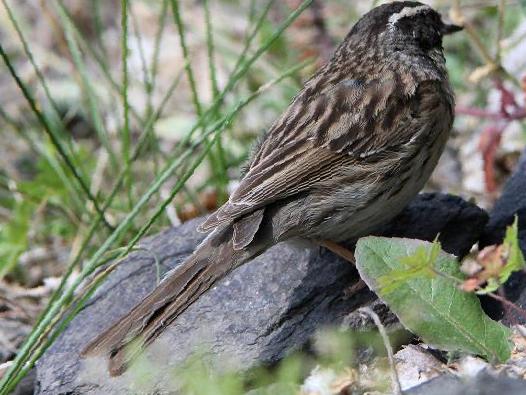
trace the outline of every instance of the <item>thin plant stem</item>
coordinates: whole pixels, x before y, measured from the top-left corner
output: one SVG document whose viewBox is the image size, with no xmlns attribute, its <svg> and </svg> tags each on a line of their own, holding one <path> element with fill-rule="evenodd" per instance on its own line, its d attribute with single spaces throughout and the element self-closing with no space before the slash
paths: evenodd
<svg viewBox="0 0 526 395">
<path fill-rule="evenodd" d="M 154 44 L 154 49 L 151 61 L 151 68 L 149 82 L 147 86 L 148 104 L 152 106 L 152 107 L 147 109 L 148 117 L 152 111 L 153 112 L 153 94 L 156 88 L 161 45 L 162 39 L 164 35 L 164 31 L 166 26 L 168 5 L 168 0 L 163 0 L 161 10 L 158 19 L 158 28 L 155 35 Z M 154 167 L 154 175 L 158 175 L 160 149 L 157 148 L 158 144 L 153 133 L 152 134 L 152 139 L 156 144 L 155 154 L 152 158 Z"/>
<path fill-rule="evenodd" d="M 74 20 L 67 9 L 59 1 L 58 5 L 66 18 L 70 23 L 68 27 L 72 29 L 76 39 L 82 48 L 86 50 L 91 57 L 95 60 L 111 88 L 120 98 L 122 94 L 121 88 L 117 82 L 114 79 L 106 63 L 106 58 L 93 48 L 87 40 L 85 40 L 82 34 L 72 21 Z M 129 104 L 129 109 L 131 114 L 142 127 L 147 122 L 141 116 L 135 108 L 135 107 Z"/>
<path fill-rule="evenodd" d="M 214 51 L 213 30 L 211 21 L 209 0 L 204 0 L 205 23 L 206 27 L 206 35 L 207 47 L 208 63 L 212 92 L 212 96 L 215 101 L 219 95 L 219 90 L 216 71 L 214 55 Z M 226 191 L 228 183 L 227 167 L 222 139 L 220 137 L 217 142 L 217 155 L 218 165 L 217 172 L 219 187 L 218 195 L 219 203 L 221 204 L 226 201 L 227 197 Z M 215 112 L 214 118 L 218 118 L 218 111 Z"/>
<path fill-rule="evenodd" d="M 129 81 L 128 72 L 128 0 L 121 0 L 121 54 L 122 76 L 122 101 L 124 124 L 123 124 L 121 136 L 122 152 L 123 159 L 127 169 L 130 169 L 130 151 L 131 143 L 129 115 L 128 90 Z M 132 193 L 131 172 L 128 170 L 125 175 L 125 183 L 127 191 L 129 208 L 133 207 Z"/>
<path fill-rule="evenodd" d="M 496 45 L 496 50 L 495 61 L 497 64 L 501 64 L 501 49 L 503 34 L 504 25 L 505 11 L 505 0 L 499 0 L 498 9 L 498 22 L 497 26 Z"/>
<path fill-rule="evenodd" d="M 402 391 L 394 359 L 394 355 L 392 347 L 387 334 L 386 330 L 379 317 L 370 307 L 364 307 L 359 310 L 368 315 L 374 322 L 379 332 L 384 344 L 384 346 L 387 352 L 391 375 L 391 380 L 393 388 L 393 394 L 398 395 L 402 395 Z"/>
<path fill-rule="evenodd" d="M 101 0 L 92 0 L 90 3 L 92 7 L 92 12 L 94 17 L 95 33 L 96 31 L 97 42 L 102 52 L 106 56 L 107 54 L 107 50 L 106 46 L 102 37 L 103 29 L 102 15 L 100 5 Z"/>
<path fill-rule="evenodd" d="M 189 60 L 189 53 L 188 48 L 186 42 L 184 26 L 181 17 L 179 5 L 179 0 L 171 0 L 172 10 L 173 15 L 174 19 L 178 32 L 180 43 L 181 48 L 185 62 L 185 68 L 190 87 L 192 94 L 192 100 L 198 116 L 202 116 L 202 107 L 198 96 L 195 79 L 193 71 L 191 64 Z"/>
<path fill-rule="evenodd" d="M 146 116 L 147 116 L 153 111 L 152 96 L 147 93 L 151 93 L 151 80 L 145 53 L 144 50 L 144 44 L 142 35 L 139 26 L 139 22 L 132 7 L 130 7 L 129 12 L 133 26 L 134 35 L 137 41 L 137 47 L 139 54 L 139 60 L 141 61 L 142 79 L 144 87 L 144 90 L 147 95 Z"/>
<path fill-rule="evenodd" d="M 62 0 L 58 0 L 53 3 L 57 12 L 59 19 L 63 26 L 67 45 L 75 66 L 80 76 L 81 87 L 86 94 L 89 111 L 94 127 L 101 142 L 108 152 L 112 166 L 118 168 L 118 161 L 115 153 L 108 138 L 108 133 L 105 127 L 100 110 L 97 97 L 89 78 L 85 63 L 82 58 L 82 55 L 75 36 L 75 30 L 73 22 L 69 19 L 64 6 Z"/>
<path fill-rule="evenodd" d="M 154 44 L 154 49 L 152 57 L 151 66 L 150 91 L 150 95 L 155 89 L 157 79 L 158 69 L 160 57 L 160 52 L 162 39 L 164 35 L 164 32 L 166 25 L 168 5 L 168 0 L 163 0 L 161 9 L 158 20 L 158 28 L 155 35 Z"/>
<path fill-rule="evenodd" d="M 175 24 L 177 28 L 181 50 L 182 50 L 184 60 L 186 61 L 186 71 L 187 77 L 190 87 L 193 104 L 198 118 L 201 118 L 203 114 L 202 106 L 198 95 L 196 82 L 191 63 L 189 60 L 189 53 L 186 41 L 186 35 L 179 5 L 179 0 L 171 0 L 171 6 Z M 213 151 L 209 151 L 210 168 L 214 174 L 214 180 L 220 179 L 219 170 L 223 166 L 216 157 Z M 202 133 L 206 130 L 203 128 Z"/>
<path fill-rule="evenodd" d="M 133 25 L 135 36 L 137 40 L 139 56 L 143 75 L 143 83 L 146 96 L 146 108 L 144 112 L 144 118 L 148 119 L 154 111 L 153 100 L 153 93 L 154 89 L 153 84 L 154 74 L 149 72 L 148 67 L 148 63 L 145 54 L 143 39 L 136 16 L 131 6 L 129 12 Z M 160 150 L 158 140 L 154 133 L 150 133 L 149 140 L 150 138 L 149 144 L 153 149 L 152 159 L 154 164 L 154 174 L 157 174 Z M 162 35 L 158 37 L 157 34 L 163 31 L 165 23 L 166 16 L 165 14 L 161 14 L 158 21 L 159 27 L 157 30 L 155 40 L 161 39 Z M 157 47 L 161 43 L 156 41 L 154 44 L 154 51 L 158 51 Z M 154 60 L 156 55 L 154 53 Z"/>
<path fill-rule="evenodd" d="M 263 11 L 257 20 L 253 28 L 247 35 L 244 44 L 244 46 L 231 74 L 235 74 L 245 60 L 249 49 L 252 43 L 258 32 L 261 28 L 271 8 L 275 1 L 276 0 L 269 0 L 266 5 Z M 313 2 L 311 0 L 308 5 Z M 252 15 L 252 9 L 251 12 Z"/>
<path fill-rule="evenodd" d="M 42 86 L 47 99 L 49 100 L 50 104 L 54 110 L 58 119 L 60 112 L 57 105 L 50 92 L 49 87 L 44 76 L 39 68 L 36 63 L 32 52 L 26 39 L 21 29 L 19 24 L 16 19 L 11 8 L 6 0 L 2 0 L 3 5 L 7 12 L 8 17 L 15 30 L 20 41 L 23 47 L 25 54 L 32 66 L 37 78 Z"/>
<path fill-rule="evenodd" d="M 138 52 L 141 65 L 142 73 L 142 77 L 145 93 L 147 94 L 146 117 L 150 115 L 153 110 L 151 83 L 151 79 L 148 68 L 143 41 L 143 37 L 140 30 L 139 23 L 137 19 L 136 15 L 131 6 L 129 12 L 133 26 L 134 35 L 137 41 Z"/>
<path fill-rule="evenodd" d="M 214 52 L 215 52 L 213 36 L 213 29 L 211 21 L 210 9 L 209 0 L 204 0 L 205 23 L 206 27 L 207 52 L 208 60 L 208 65 L 210 77 L 211 86 L 214 99 L 219 95 L 219 90 L 217 78 L 217 74 L 215 65 Z"/>
</svg>

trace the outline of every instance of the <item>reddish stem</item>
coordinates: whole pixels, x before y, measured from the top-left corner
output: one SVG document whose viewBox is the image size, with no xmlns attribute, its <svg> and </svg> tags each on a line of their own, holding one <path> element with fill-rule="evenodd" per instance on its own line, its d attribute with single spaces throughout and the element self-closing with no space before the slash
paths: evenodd
<svg viewBox="0 0 526 395">
<path fill-rule="evenodd" d="M 496 154 L 501 141 L 502 134 L 507 123 L 503 123 L 500 125 L 496 125 L 496 124 L 486 127 L 480 136 L 479 144 L 479 148 L 482 154 L 484 165 L 484 174 L 486 189 L 489 193 L 494 193 L 497 189 L 494 166 Z"/>
<path fill-rule="evenodd" d="M 493 112 L 483 109 L 470 107 L 456 106 L 456 114 L 463 115 L 473 116 L 479 118 L 488 119 L 498 121 L 503 121 L 521 120 L 526 118 L 526 108 L 517 107 L 517 110 L 512 113 L 507 113 Z"/>
<path fill-rule="evenodd" d="M 515 311 L 522 317 L 526 320 L 526 311 L 513 303 L 507 299 L 503 297 L 493 293 L 488 293 L 487 295 L 496 300 L 500 302 L 511 309 Z"/>
</svg>

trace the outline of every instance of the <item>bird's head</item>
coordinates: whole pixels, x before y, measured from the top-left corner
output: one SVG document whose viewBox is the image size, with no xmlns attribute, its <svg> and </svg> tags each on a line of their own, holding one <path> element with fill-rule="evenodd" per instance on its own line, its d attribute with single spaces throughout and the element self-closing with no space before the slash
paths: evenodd
<svg viewBox="0 0 526 395">
<path fill-rule="evenodd" d="M 439 13 L 429 6 L 415 1 L 401 1 L 384 4 L 375 8 L 363 16 L 356 24 L 350 32 L 353 40 L 374 41 L 378 45 L 395 50 L 413 49 L 417 48 L 425 51 L 433 49 L 442 49 L 442 36 L 461 30 L 460 26 L 445 23 Z"/>
</svg>

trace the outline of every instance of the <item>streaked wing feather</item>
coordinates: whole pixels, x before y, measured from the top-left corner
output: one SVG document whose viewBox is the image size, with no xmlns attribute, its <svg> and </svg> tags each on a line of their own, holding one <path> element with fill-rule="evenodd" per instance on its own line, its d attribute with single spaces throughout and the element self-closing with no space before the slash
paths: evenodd
<svg viewBox="0 0 526 395">
<path fill-rule="evenodd" d="M 270 162 L 267 166 L 263 163 L 249 172 L 231 197 L 228 203 L 218 211 L 216 218 L 221 222 L 236 218 L 275 201 L 300 193 L 311 187 L 318 177 L 325 175 L 338 160 L 345 159 L 342 155 L 336 154 L 325 148 L 312 146 L 312 143 L 305 142 L 311 146 L 296 155 L 291 155 L 284 158 L 284 163 L 280 161 L 274 163 Z"/>
</svg>

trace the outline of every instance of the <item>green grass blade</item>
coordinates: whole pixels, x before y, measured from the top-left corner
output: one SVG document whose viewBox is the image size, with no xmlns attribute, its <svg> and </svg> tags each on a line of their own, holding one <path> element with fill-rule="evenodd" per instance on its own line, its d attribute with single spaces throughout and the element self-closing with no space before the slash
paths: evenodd
<svg viewBox="0 0 526 395">
<path fill-rule="evenodd" d="M 186 70 L 187 78 L 189 82 L 192 96 L 192 99 L 197 116 L 199 119 L 203 114 L 202 105 L 199 98 L 194 74 L 191 62 L 189 60 L 189 53 L 186 41 L 186 33 L 182 19 L 178 0 L 171 0 L 172 12 L 179 36 L 180 45 L 186 65 Z M 210 167 L 214 175 L 214 180 L 219 179 L 218 170 L 221 166 L 213 151 L 209 152 Z M 202 129 L 202 133 L 204 133 L 204 129 Z"/>
<path fill-rule="evenodd" d="M 122 153 L 122 157 L 128 171 L 125 174 L 125 183 L 127 191 L 129 208 L 133 207 L 130 161 L 131 138 L 129 114 L 128 89 L 129 82 L 128 73 L 128 0 L 121 0 L 121 52 L 122 74 L 122 98 L 123 116 L 124 120 L 121 135 Z"/>
<path fill-rule="evenodd" d="M 164 35 L 165 30 L 168 11 L 168 0 L 163 0 L 161 9 L 158 20 L 158 29 L 157 29 L 154 41 L 154 51 L 152 56 L 151 65 L 151 78 L 150 80 L 151 84 L 150 88 L 152 93 L 155 89 L 156 83 L 160 56 L 160 52 L 162 39 Z"/>
<path fill-rule="evenodd" d="M 214 50 L 213 31 L 210 14 L 209 0 L 204 0 L 205 19 L 206 33 L 207 49 L 208 65 L 212 90 L 212 96 L 215 101 L 220 93 L 218 85 L 217 78 L 214 55 Z M 216 178 L 218 186 L 218 199 L 220 204 L 224 203 L 227 199 L 227 190 L 228 182 L 227 167 L 223 145 L 221 138 L 218 138 L 216 146 L 217 146 L 217 162 L 218 162 Z M 213 119 L 217 119 L 219 114 L 218 110 L 216 110 L 213 115 Z"/>
<path fill-rule="evenodd" d="M 104 42 L 102 35 L 103 29 L 103 25 L 101 8 L 100 4 L 102 0 L 92 0 L 90 3 L 94 20 L 94 26 L 98 45 L 105 56 L 107 55 L 107 49 Z"/>
</svg>

